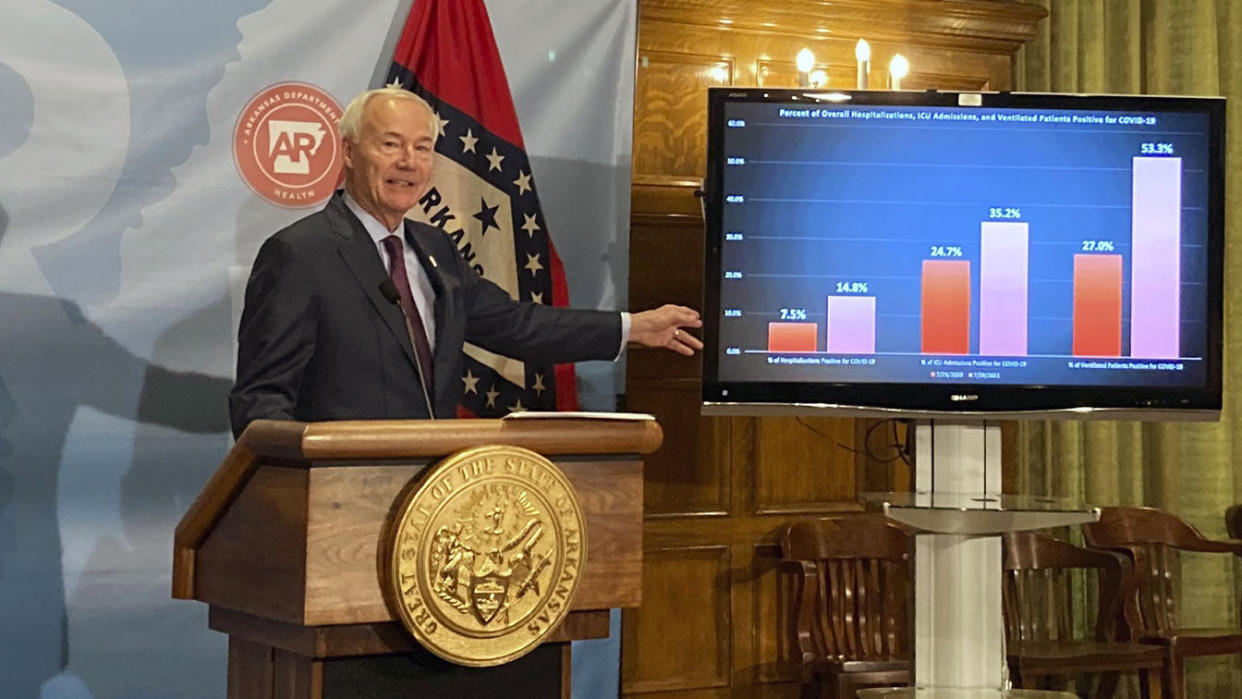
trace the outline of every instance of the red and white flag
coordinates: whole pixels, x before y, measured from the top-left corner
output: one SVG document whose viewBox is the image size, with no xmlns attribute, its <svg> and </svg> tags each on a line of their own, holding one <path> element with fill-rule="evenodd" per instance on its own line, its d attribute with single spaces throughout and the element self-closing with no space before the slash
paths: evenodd
<svg viewBox="0 0 1242 699">
<path fill-rule="evenodd" d="M 460 254 L 479 272 L 518 300 L 561 306 L 569 303 L 564 271 L 547 230 L 509 88 L 483 0 L 419 0 L 414 3 L 394 55 L 387 81 L 423 96 L 433 108 L 440 124 L 431 186 L 409 217 L 438 227 L 455 242 Z M 573 365 L 537 366 L 504 357 L 467 343 L 463 382 L 467 392 L 458 411 L 461 416 L 499 416 L 516 409 L 573 410 L 578 407 Z"/>
</svg>

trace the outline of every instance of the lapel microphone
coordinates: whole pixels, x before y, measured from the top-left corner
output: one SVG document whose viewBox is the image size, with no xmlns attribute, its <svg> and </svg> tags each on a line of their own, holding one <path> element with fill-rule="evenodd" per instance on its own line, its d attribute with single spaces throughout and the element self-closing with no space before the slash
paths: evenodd
<svg viewBox="0 0 1242 699">
<path fill-rule="evenodd" d="M 382 296 L 395 306 L 401 312 L 409 339 L 411 344 L 411 348 L 415 347 L 414 332 L 409 318 L 400 304 L 400 296 L 395 284 L 391 278 L 385 278 L 379 285 L 378 289 Z M 436 418 L 423 372 L 420 368 L 417 372 L 421 389 L 428 410 L 429 420 Z"/>
</svg>

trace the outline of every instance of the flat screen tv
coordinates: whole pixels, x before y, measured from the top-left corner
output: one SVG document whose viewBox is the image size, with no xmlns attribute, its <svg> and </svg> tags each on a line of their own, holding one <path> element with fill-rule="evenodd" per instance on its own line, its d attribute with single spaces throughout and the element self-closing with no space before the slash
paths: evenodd
<svg viewBox="0 0 1242 699">
<path fill-rule="evenodd" d="M 708 159 L 704 193 L 706 229 L 706 276 L 703 411 L 707 414 L 833 413 L 943 417 L 1079 417 L 1211 420 L 1219 416 L 1222 390 L 1225 106 L 1224 99 L 1052 94 L 781 90 L 720 88 L 709 91 Z"/>
</svg>

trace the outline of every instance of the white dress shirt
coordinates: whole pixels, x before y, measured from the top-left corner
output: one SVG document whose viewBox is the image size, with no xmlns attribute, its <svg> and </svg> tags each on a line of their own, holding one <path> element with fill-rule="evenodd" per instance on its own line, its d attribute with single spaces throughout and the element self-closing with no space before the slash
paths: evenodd
<svg viewBox="0 0 1242 699">
<path fill-rule="evenodd" d="M 404 264 L 414 301 L 424 325 L 424 331 L 433 354 L 435 349 L 436 331 L 434 311 L 435 292 L 429 278 L 413 250 L 404 238 L 404 223 L 399 224 L 397 230 L 390 231 L 376 218 L 360 206 L 347 190 L 344 194 L 344 202 L 349 209 L 361 222 L 377 248 L 385 270 L 390 270 L 390 261 L 386 246 L 382 243 L 383 239 L 394 234 L 402 241 Z"/>
</svg>

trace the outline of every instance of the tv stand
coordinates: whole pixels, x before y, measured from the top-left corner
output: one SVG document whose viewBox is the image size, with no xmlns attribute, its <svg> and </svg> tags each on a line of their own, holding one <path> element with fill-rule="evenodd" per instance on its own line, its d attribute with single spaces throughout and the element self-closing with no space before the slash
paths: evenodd
<svg viewBox="0 0 1242 699">
<path fill-rule="evenodd" d="M 865 499 L 883 509 L 887 516 L 916 529 L 914 572 L 914 691 L 859 694 L 866 697 L 935 696 L 945 690 L 974 690 L 979 696 L 1034 697 L 1073 696 L 1060 693 L 1005 692 L 1009 686 L 1005 649 L 1001 594 L 1002 588 L 1001 534 L 1010 531 L 1048 528 L 1096 521 L 1100 511 L 1079 504 L 1057 499 L 1001 495 L 1001 429 L 996 422 L 921 421 L 914 424 L 916 449 L 915 492 L 866 495 Z"/>
</svg>

